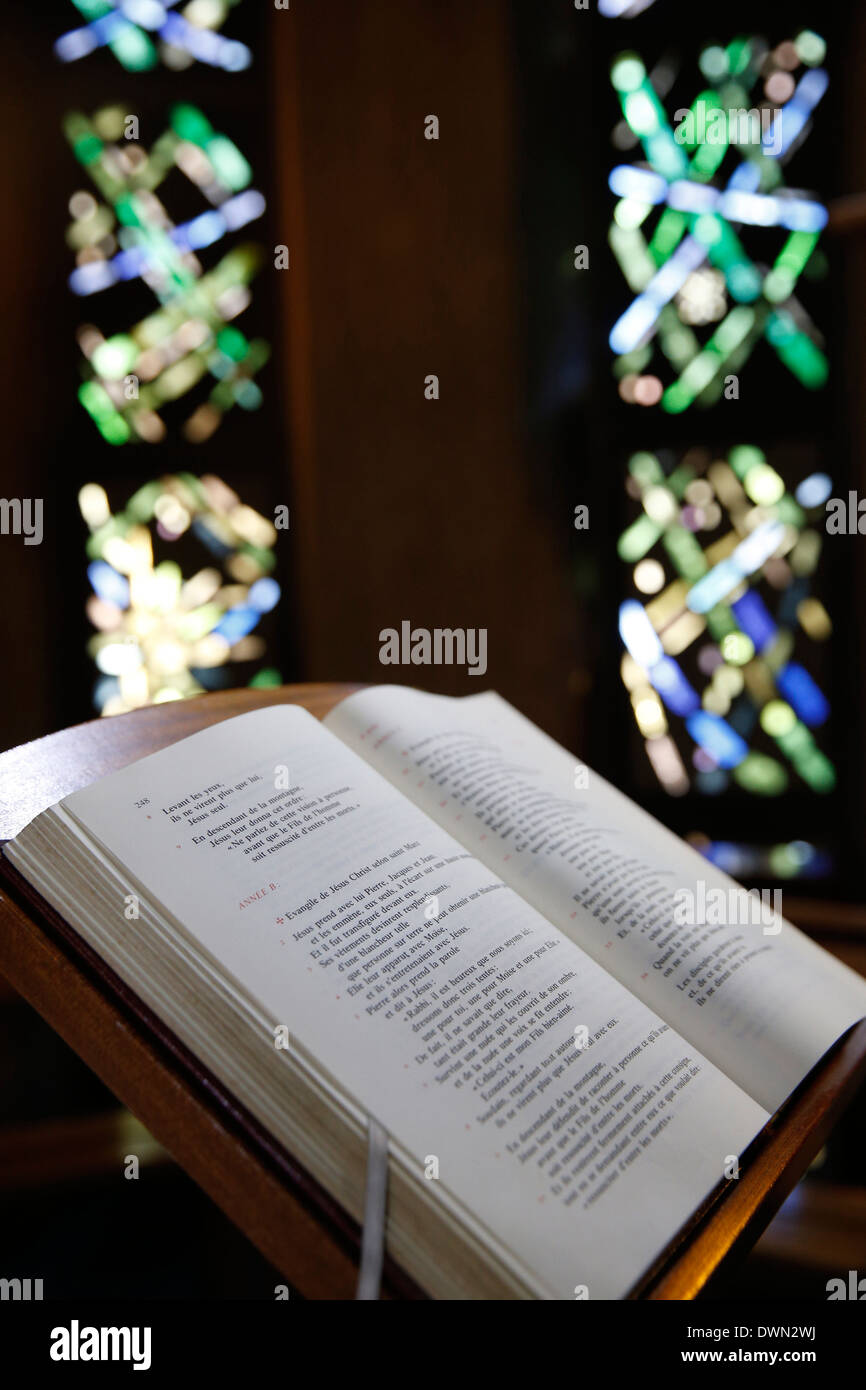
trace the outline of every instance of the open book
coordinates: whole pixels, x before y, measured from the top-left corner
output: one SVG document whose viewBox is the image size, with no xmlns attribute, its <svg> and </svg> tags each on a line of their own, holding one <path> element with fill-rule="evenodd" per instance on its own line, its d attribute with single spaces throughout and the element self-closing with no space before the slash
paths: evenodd
<svg viewBox="0 0 866 1390">
<path fill-rule="evenodd" d="M 422 1287 L 436 1297 L 620 1298 L 629 1292 L 712 1192 L 735 1175 L 749 1144 L 831 1045 L 866 1013 L 866 983 L 773 912 L 755 913 L 743 890 L 594 773 L 575 776 L 575 760 L 492 692 L 454 700 L 390 685 L 352 694 L 321 723 L 298 706 L 276 705 L 217 724 L 91 785 L 36 817 L 5 851 L 16 868 L 239 1101 L 353 1217 L 362 1217 L 368 1116 L 389 1134 L 388 1250 Z"/>
</svg>

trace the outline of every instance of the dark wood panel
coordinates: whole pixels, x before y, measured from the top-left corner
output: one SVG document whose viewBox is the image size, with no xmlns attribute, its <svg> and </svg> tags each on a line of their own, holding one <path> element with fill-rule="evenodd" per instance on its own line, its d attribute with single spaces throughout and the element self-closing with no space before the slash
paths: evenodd
<svg viewBox="0 0 866 1390">
<path fill-rule="evenodd" d="M 291 270 L 278 277 L 289 349 L 281 359 L 294 492 L 293 541 L 305 678 L 414 681 L 418 668 L 380 667 L 378 633 L 407 619 L 419 627 L 486 627 L 489 635 L 488 672 L 483 681 L 448 667 L 424 669 L 425 687 L 452 695 L 491 685 L 562 742 L 574 743 L 575 696 L 567 691 L 577 643 L 566 555 L 574 517 L 548 515 L 526 446 L 524 363 L 521 356 L 524 272 L 518 222 L 517 86 L 507 7 L 490 0 L 444 0 L 434 5 L 332 0 L 325 25 L 317 7 L 300 5 L 272 23 L 277 126 L 278 223 L 291 253 Z M 426 375 L 440 377 L 440 400 L 424 400 Z M 439 117 L 440 140 L 424 139 L 424 117 Z"/>
</svg>

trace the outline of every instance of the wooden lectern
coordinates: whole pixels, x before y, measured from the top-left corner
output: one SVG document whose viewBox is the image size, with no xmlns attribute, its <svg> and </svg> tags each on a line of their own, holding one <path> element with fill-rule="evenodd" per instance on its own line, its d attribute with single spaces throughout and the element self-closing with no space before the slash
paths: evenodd
<svg viewBox="0 0 866 1390">
<path fill-rule="evenodd" d="M 0 858 L 0 972 L 163 1145 L 296 1290 L 308 1297 L 341 1299 L 354 1297 L 360 1233 L 357 1225 L 102 962 L 96 954 Z M 866 1073 L 866 1021 L 850 1031 L 811 1074 L 749 1152 L 739 1180 L 726 1183 L 675 1240 L 640 1286 L 639 1296 L 654 1299 L 693 1299 L 725 1260 L 752 1245 L 805 1170 Z M 322 684 L 263 690 L 237 690 L 154 707 L 68 729 L 0 755 L 0 841 L 14 837 L 38 812 L 91 782 L 212 723 L 273 703 L 301 704 L 320 719 L 355 686 Z M 393 1297 L 425 1296 L 394 1264 L 386 1261 L 383 1292 Z"/>
</svg>

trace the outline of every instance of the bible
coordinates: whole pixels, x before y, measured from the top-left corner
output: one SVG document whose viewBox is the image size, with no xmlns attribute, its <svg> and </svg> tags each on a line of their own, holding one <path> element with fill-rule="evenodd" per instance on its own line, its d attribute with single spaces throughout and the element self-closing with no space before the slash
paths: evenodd
<svg viewBox="0 0 866 1390">
<path fill-rule="evenodd" d="M 621 1299 L 638 1288 L 656 1261 L 725 1183 L 735 1182 L 762 1130 L 833 1044 L 866 1014 L 866 983 L 782 918 L 777 903 L 749 894 L 491 692 L 455 699 L 384 685 L 349 695 L 321 723 L 297 706 L 277 705 L 227 719 L 77 791 L 39 815 L 3 850 L 16 870 L 263 1128 L 358 1222 L 364 1214 L 367 1128 L 372 1118 L 388 1137 L 387 1250 L 425 1292 L 440 1298 Z"/>
</svg>

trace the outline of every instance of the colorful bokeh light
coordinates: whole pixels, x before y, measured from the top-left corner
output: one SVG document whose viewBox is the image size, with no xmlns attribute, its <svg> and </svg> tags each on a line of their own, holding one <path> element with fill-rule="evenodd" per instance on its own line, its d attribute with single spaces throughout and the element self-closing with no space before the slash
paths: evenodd
<svg viewBox="0 0 866 1390">
<path fill-rule="evenodd" d="M 617 148 L 639 147 L 643 163 L 618 164 L 609 175 L 609 188 L 617 198 L 608 240 L 633 297 L 609 331 L 621 397 L 631 404 L 655 405 L 672 414 L 717 401 L 762 339 L 803 387 L 818 390 L 827 380 L 828 366 L 820 335 L 795 292 L 801 275 L 823 273 L 823 257 L 816 244 L 828 218 L 825 206 L 811 196 L 786 186 L 784 167 L 808 134 L 813 113 L 827 88 L 823 39 L 807 30 L 773 50 L 758 36 L 704 49 L 698 62 L 705 83 L 688 110 L 681 108 L 670 118 L 638 53 L 621 54 L 611 65 L 611 79 L 624 116 L 613 135 Z"/>
<path fill-rule="evenodd" d="M 79 492 L 79 508 L 91 534 L 87 542 L 88 576 L 92 590 L 85 609 L 95 631 L 87 650 L 99 673 L 93 701 L 101 714 L 109 715 L 237 684 L 239 664 L 257 666 L 250 685 L 280 685 L 280 675 L 267 661 L 266 643 L 255 629 L 280 600 L 280 587 L 272 575 L 278 531 L 271 521 L 244 503 L 232 489 L 215 476 L 183 473 L 154 480 L 137 489 L 118 513 L 112 513 L 106 491 L 99 483 L 87 483 Z M 176 547 L 182 560 L 204 548 L 206 564 L 197 563 L 187 578 L 171 552 Z"/>
<path fill-rule="evenodd" d="M 188 0 L 183 6 L 176 0 L 73 0 L 74 6 L 86 22 L 62 35 L 54 44 L 54 53 L 62 62 L 72 63 L 106 47 L 128 72 L 149 71 L 162 63 L 171 69 L 184 69 L 196 61 L 227 72 L 240 72 L 250 66 L 253 57 L 247 46 L 218 32 L 238 0 Z"/>
<path fill-rule="evenodd" d="M 263 398 L 255 377 L 270 355 L 264 340 L 248 338 L 235 322 L 251 302 L 250 284 L 263 258 L 259 245 L 237 243 L 206 268 L 199 254 L 263 215 L 266 201 L 251 185 L 252 171 L 240 151 L 226 136 L 216 132 L 199 109 L 183 103 L 171 109 L 169 126 L 148 152 L 134 139 L 125 138 L 131 119 L 120 105 L 103 108 L 90 119 L 74 112 L 63 122 L 66 136 L 99 195 L 78 189 L 69 200 L 72 221 L 66 237 L 77 258 L 68 282 L 74 294 L 85 299 L 131 281 L 144 282 L 160 306 L 126 330 L 106 335 L 91 321 L 78 328 L 84 378 L 78 397 L 104 439 L 115 446 L 134 441 L 157 443 L 166 436 L 165 410 L 195 391 L 197 403 L 181 424 L 182 435 L 195 444 L 208 439 L 234 405 L 245 411 L 256 410 Z M 185 177 L 209 205 L 204 212 L 175 226 L 157 190 L 175 170 Z"/>
<path fill-rule="evenodd" d="M 734 785 L 754 795 L 779 796 L 794 780 L 820 794 L 833 790 L 837 774 L 818 741 L 831 713 L 829 703 L 800 651 L 831 636 L 831 617 L 810 587 L 821 553 L 823 510 L 829 479 L 817 472 L 802 480 L 793 496 L 759 447 L 741 444 L 715 456 L 708 450 L 691 449 L 684 455 L 639 451 L 630 460 L 627 490 L 641 510 L 619 537 L 618 555 L 630 568 L 635 594 L 620 605 L 619 630 L 625 651 L 620 670 L 651 765 L 661 786 L 673 796 L 694 789 L 715 796 Z"/>
</svg>

